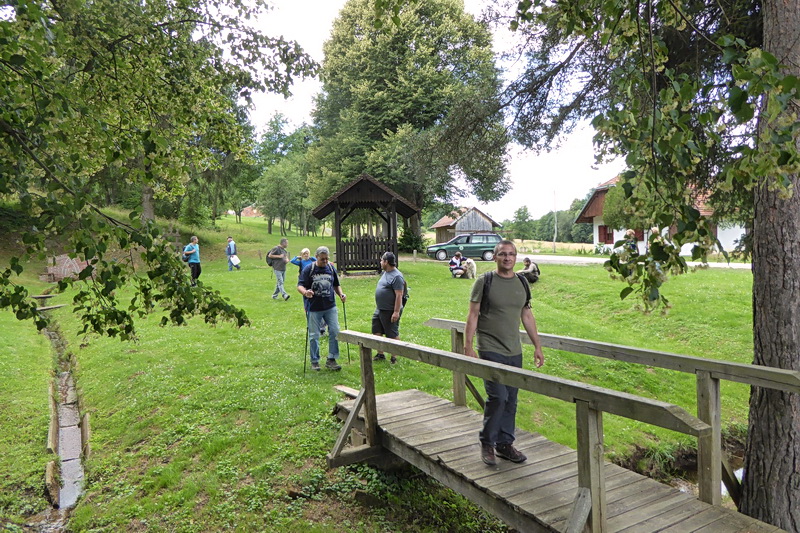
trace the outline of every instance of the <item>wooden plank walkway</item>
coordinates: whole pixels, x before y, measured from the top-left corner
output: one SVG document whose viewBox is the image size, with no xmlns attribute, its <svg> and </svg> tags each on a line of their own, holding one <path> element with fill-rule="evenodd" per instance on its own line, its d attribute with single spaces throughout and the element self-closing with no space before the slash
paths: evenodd
<svg viewBox="0 0 800 533">
<path fill-rule="evenodd" d="M 518 430 L 516 446 L 529 457 L 525 463 L 516 464 L 500 459 L 495 467 L 486 466 L 481 460 L 478 436 L 482 415 L 467 407 L 459 407 L 448 401 L 417 390 L 407 390 L 376 396 L 380 442 L 382 446 L 521 531 L 563 531 L 578 490 L 577 454 L 574 450 L 552 442 L 537 434 Z M 731 510 L 701 502 L 693 496 L 610 463 L 605 462 L 605 479 L 608 531 L 633 532 L 773 533 L 784 531 Z M 343 400 L 336 405 L 335 413 L 344 421 L 355 401 Z"/>
</svg>

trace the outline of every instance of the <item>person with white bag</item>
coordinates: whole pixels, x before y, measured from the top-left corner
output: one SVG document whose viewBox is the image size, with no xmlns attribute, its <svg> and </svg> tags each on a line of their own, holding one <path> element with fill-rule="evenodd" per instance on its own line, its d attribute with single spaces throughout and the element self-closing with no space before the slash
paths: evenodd
<svg viewBox="0 0 800 533">
<path fill-rule="evenodd" d="M 235 242 L 230 235 L 227 239 L 226 255 L 228 259 L 228 270 L 232 271 L 234 267 L 238 270 L 241 268 L 240 261 L 237 254 L 237 248 Z"/>
</svg>

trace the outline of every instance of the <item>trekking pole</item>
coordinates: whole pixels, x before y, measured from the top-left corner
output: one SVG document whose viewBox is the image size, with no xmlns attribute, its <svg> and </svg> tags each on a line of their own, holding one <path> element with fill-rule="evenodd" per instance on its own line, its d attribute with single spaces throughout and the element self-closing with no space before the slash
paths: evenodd
<svg viewBox="0 0 800 533">
<path fill-rule="evenodd" d="M 306 310 L 306 331 L 305 346 L 303 358 L 303 375 L 305 378 L 306 372 L 308 347 L 309 343 L 309 314 Z"/>
<path fill-rule="evenodd" d="M 347 322 L 346 305 L 344 299 L 342 302 L 343 313 L 344 317 L 345 329 L 348 329 Z M 351 362 L 350 357 L 349 343 L 345 343 L 347 344 L 348 364 L 352 363 Z"/>
</svg>

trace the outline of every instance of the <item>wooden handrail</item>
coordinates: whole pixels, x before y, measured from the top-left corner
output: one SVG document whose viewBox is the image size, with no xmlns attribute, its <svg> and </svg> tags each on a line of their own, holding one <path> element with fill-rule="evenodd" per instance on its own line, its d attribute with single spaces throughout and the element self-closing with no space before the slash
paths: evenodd
<svg viewBox="0 0 800 533">
<path fill-rule="evenodd" d="M 552 376 L 466 356 L 447 351 L 359 332 L 344 330 L 337 335 L 340 340 L 372 349 L 404 357 L 435 366 L 504 384 L 569 402 L 584 401 L 591 405 L 594 409 L 698 437 L 710 434 L 711 427 L 676 405 L 605 388 Z"/>
<path fill-rule="evenodd" d="M 378 447 L 373 375 L 370 354 L 373 349 L 451 370 L 454 377 L 454 396 L 457 402 L 465 402 L 463 383 L 466 374 L 574 403 L 576 407 L 576 415 L 579 494 L 569 520 L 571 530 L 581 530 L 586 526 L 591 532 L 602 533 L 606 531 L 606 503 L 604 473 L 604 450 L 602 414 L 606 412 L 695 436 L 704 451 L 698 461 L 704 464 L 720 463 L 719 456 L 708 443 L 714 442 L 714 428 L 675 405 L 597 386 L 560 378 L 446 351 L 364 333 L 347 330 L 339 332 L 339 340 L 359 345 L 361 358 L 362 390 L 328 460 L 329 465 L 345 464 L 340 459 L 345 436 L 360 405 L 364 406 L 368 444 L 351 451 L 346 461 L 371 456 Z M 457 349 L 463 346 L 463 333 L 451 328 L 452 348 Z M 589 503 L 582 502 L 588 496 Z"/>
<path fill-rule="evenodd" d="M 588 340 L 541 333 L 538 333 L 543 347 L 650 366 L 695 374 L 699 372 L 710 372 L 712 377 L 752 385 L 796 393 L 800 393 L 800 371 L 793 371 L 769 367 L 696 357 Z M 424 325 L 439 329 L 464 331 L 465 322 L 438 318 L 431 318 Z M 520 330 L 520 340 L 527 345 L 532 343 L 525 332 Z"/>
<path fill-rule="evenodd" d="M 720 414 L 720 380 L 724 379 L 745 384 L 789 392 L 800 393 L 800 372 L 756 365 L 709 359 L 582 339 L 539 333 L 540 342 L 544 347 L 654 367 L 695 374 L 697 382 L 697 398 L 698 418 L 712 427 L 712 433 L 698 439 L 698 482 L 701 501 L 716 505 L 721 505 L 721 483 L 725 484 L 733 500 L 738 504 L 741 491 L 740 483 L 735 476 L 722 449 L 722 426 Z M 452 339 L 463 335 L 465 322 L 432 317 L 425 325 L 436 328 L 450 330 Z M 532 344 L 525 331 L 519 330 L 520 340 L 526 344 Z"/>
</svg>

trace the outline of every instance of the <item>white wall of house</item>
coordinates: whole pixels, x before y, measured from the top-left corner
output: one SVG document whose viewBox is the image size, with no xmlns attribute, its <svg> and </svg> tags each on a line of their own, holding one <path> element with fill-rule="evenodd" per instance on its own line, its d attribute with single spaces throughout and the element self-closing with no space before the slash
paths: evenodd
<svg viewBox="0 0 800 533">
<path fill-rule="evenodd" d="M 613 242 L 612 244 L 601 243 L 599 236 L 599 227 L 604 225 L 602 217 L 594 217 L 593 222 L 593 243 L 596 247 L 598 245 L 607 246 L 609 251 L 614 248 Z M 625 234 L 627 230 L 624 228 L 620 230 L 613 230 L 613 237 L 614 243 L 625 239 Z M 646 252 L 646 241 L 637 241 L 637 246 L 641 255 Z M 645 232 L 645 239 L 649 236 L 649 232 Z"/>
<path fill-rule="evenodd" d="M 717 233 L 717 237 L 725 251 L 729 253 L 736 247 L 735 241 L 741 239 L 741 238 L 745 231 L 742 226 L 737 225 L 735 226 L 722 228 L 718 228 Z M 692 250 L 694 244 L 689 243 L 684 245 L 681 249 L 681 255 L 691 256 Z"/>
<path fill-rule="evenodd" d="M 735 246 L 735 242 L 741 238 L 744 232 L 744 227 L 736 225 L 731 227 L 719 228 L 717 234 L 719 240 L 726 252 L 731 252 Z M 613 249 L 613 244 L 605 244 L 600 242 L 599 233 L 599 227 L 604 225 L 602 217 L 594 217 L 593 224 L 593 243 L 596 247 L 599 244 L 607 246 L 609 250 Z M 681 255 L 686 256 L 691 256 L 694 244 L 689 243 L 682 246 L 681 251 Z M 614 242 L 624 240 L 626 229 L 613 231 L 614 238 Z M 641 254 L 646 253 L 647 241 L 644 241 L 637 241 L 637 245 Z M 644 235 L 645 239 L 649 238 L 650 232 L 645 230 Z"/>
</svg>

